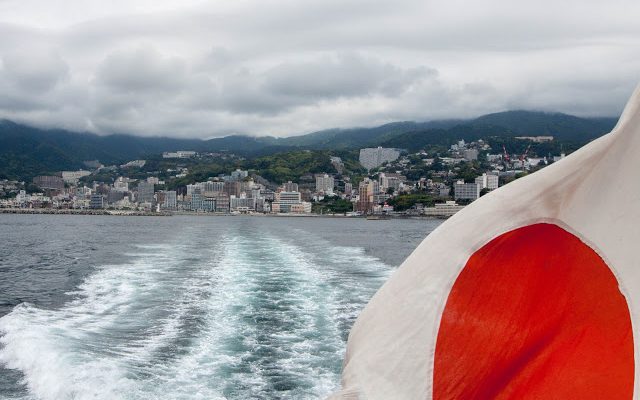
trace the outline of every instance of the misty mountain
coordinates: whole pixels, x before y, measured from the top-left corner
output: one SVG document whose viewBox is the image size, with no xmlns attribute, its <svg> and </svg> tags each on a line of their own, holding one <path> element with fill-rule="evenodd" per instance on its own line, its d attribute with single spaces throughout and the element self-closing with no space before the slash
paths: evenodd
<svg viewBox="0 0 640 400">
<path fill-rule="evenodd" d="M 279 144 L 285 144 L 295 147 L 307 147 L 317 149 L 328 149 L 339 148 L 344 149 L 371 146 L 376 146 L 392 138 L 407 132 L 423 131 L 430 129 L 446 128 L 454 126 L 463 122 L 463 120 L 444 120 L 440 121 L 420 122 L 404 121 L 406 122 L 395 122 L 376 127 L 368 128 L 333 129 L 316 132 L 305 135 L 285 138 L 279 140 Z"/>
<path fill-rule="evenodd" d="M 554 136 L 556 141 L 572 143 L 575 147 L 579 147 L 590 141 L 611 131 L 617 121 L 617 118 L 582 118 L 560 113 L 550 113 L 523 111 L 511 111 L 485 115 L 475 119 L 466 121 L 459 121 L 455 125 L 441 128 L 417 130 L 396 135 L 380 143 L 381 146 L 401 148 L 411 151 L 418 151 L 426 145 L 439 145 L 448 146 L 461 139 L 468 142 L 488 138 L 511 138 L 519 136 Z"/>
<path fill-rule="evenodd" d="M 536 136 L 553 136 L 562 141 L 589 141 L 611 131 L 619 118 L 582 118 L 561 113 L 530 112 L 530 111 L 517 110 L 484 115 L 473 120 L 469 125 L 477 127 L 481 126 L 490 127 L 494 126 L 508 129 L 517 135 Z"/>
<path fill-rule="evenodd" d="M 243 136 L 237 135 L 207 140 L 158 137 L 140 137 L 122 134 L 105 136 L 56 129 L 48 130 L 31 127 L 4 120 L 0 122 L 0 178 L 29 179 L 35 175 L 82 168 L 85 160 L 98 160 L 104 164 L 119 164 L 135 159 L 157 156 L 164 151 L 189 150 L 204 152 L 226 151 L 247 157 L 252 157 L 299 149 L 350 149 L 381 145 L 416 150 L 428 144 L 448 144 L 458 139 L 473 140 L 485 137 L 497 136 L 501 137 L 551 135 L 558 140 L 585 143 L 610 131 L 616 123 L 617 118 L 582 118 L 564 114 L 523 111 L 510 111 L 486 115 L 470 120 L 450 120 L 423 122 L 397 122 L 369 128 L 335 129 L 320 131 L 305 135 L 283 138 Z"/>
</svg>

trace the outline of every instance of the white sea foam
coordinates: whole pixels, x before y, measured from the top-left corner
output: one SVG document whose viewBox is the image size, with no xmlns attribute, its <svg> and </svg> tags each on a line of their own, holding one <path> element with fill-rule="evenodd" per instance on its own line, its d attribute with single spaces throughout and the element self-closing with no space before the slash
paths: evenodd
<svg viewBox="0 0 640 400">
<path fill-rule="evenodd" d="M 321 398 L 338 385 L 346 334 L 357 313 L 391 269 L 359 248 L 335 247 L 320 239 L 301 236 L 284 238 L 243 232 L 216 238 L 215 245 L 200 236 L 186 237 L 182 242 L 164 245 L 140 246 L 127 263 L 101 266 L 80 285 L 70 301 L 60 308 L 50 310 L 22 304 L 0 320 L 0 364 L 22 371 L 31 399 L 144 399 L 155 398 L 190 399 L 247 398 Z"/>
</svg>

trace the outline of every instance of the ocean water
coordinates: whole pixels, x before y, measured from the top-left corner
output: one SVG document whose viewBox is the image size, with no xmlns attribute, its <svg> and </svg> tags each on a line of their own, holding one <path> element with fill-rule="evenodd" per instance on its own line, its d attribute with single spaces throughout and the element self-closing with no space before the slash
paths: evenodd
<svg viewBox="0 0 640 400">
<path fill-rule="evenodd" d="M 440 221 L 432 220 L 373 220 L 351 219 L 242 217 L 136 217 L 25 215 L 0 215 L 0 399 L 321 399 L 338 387 L 347 335 L 360 310 L 391 273 Z"/>
</svg>

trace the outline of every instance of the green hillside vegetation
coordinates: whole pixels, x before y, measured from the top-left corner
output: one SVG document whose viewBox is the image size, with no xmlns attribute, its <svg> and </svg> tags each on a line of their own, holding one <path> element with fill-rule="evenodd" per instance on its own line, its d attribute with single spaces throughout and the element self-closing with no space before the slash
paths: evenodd
<svg viewBox="0 0 640 400">
<path fill-rule="evenodd" d="M 300 177 L 306 174 L 327 173 L 336 173 L 337 171 L 330 161 L 330 156 L 338 156 L 342 158 L 345 163 L 345 170 L 347 175 L 356 174 L 362 174 L 366 172 L 358 163 L 354 152 L 342 152 L 319 150 L 298 150 L 260 157 L 247 161 L 241 164 L 243 168 L 252 171 L 268 180 L 278 184 L 290 181 L 298 181 Z"/>
<path fill-rule="evenodd" d="M 395 211 L 404 211 L 409 209 L 416 204 L 422 204 L 426 207 L 432 207 L 435 203 L 435 198 L 429 195 L 417 193 L 418 194 L 402 194 L 392 198 L 387 201 L 388 204 L 393 206 Z"/>
<path fill-rule="evenodd" d="M 323 200 L 313 203 L 313 207 L 312 212 L 320 214 L 342 214 L 353 211 L 353 204 L 351 201 L 342 199 L 338 197 L 325 197 Z"/>
<path fill-rule="evenodd" d="M 97 160 L 106 165 L 117 165 L 136 159 L 153 159 L 165 151 L 190 150 L 201 152 L 219 152 L 234 153 L 251 161 L 248 165 L 277 181 L 294 179 L 305 173 L 331 171 L 321 153 L 304 154 L 303 150 L 345 152 L 350 156 L 343 157 L 345 164 L 357 162 L 357 149 L 379 145 L 405 149 L 412 152 L 427 148 L 440 153 L 460 138 L 470 142 L 481 138 L 488 140 L 496 152 L 504 144 L 509 152 L 521 153 L 528 143 L 514 140 L 514 136 L 524 135 L 528 136 L 551 135 L 557 140 L 550 144 L 536 144 L 535 153 L 540 154 L 558 152 L 558 145 L 566 146 L 565 150 L 570 151 L 611 130 L 616 123 L 616 118 L 581 118 L 564 114 L 521 111 L 510 111 L 486 115 L 472 120 L 455 120 L 424 122 L 398 122 L 370 128 L 336 129 L 287 138 L 241 136 L 237 135 L 206 140 L 120 135 L 99 136 L 94 134 L 73 132 L 57 129 L 45 130 L 18 124 L 4 120 L 0 122 L 0 178 L 28 180 L 37 175 L 82 168 L 85 160 Z M 194 168 L 194 175 L 203 176 L 227 167 L 225 163 Z M 359 167 L 351 164 L 346 167 L 354 174 Z"/>
<path fill-rule="evenodd" d="M 561 113 L 537 112 L 518 110 L 484 115 L 472 121 L 473 126 L 497 126 L 505 128 L 517 135 L 536 136 L 554 136 L 563 141 L 575 141 L 584 142 L 592 140 L 612 130 L 618 120 L 614 118 L 582 118 Z"/>
</svg>

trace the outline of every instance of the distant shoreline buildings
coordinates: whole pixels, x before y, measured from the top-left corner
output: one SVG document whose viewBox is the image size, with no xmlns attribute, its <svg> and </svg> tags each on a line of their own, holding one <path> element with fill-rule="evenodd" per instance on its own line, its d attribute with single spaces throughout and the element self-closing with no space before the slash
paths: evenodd
<svg viewBox="0 0 640 400">
<path fill-rule="evenodd" d="M 203 155 L 193 151 L 162 152 L 162 160 L 178 159 L 164 171 L 150 172 L 143 178 L 147 160 L 134 160 L 119 166 L 104 166 L 97 161 L 86 162 L 95 170 L 62 171 L 55 175 L 38 175 L 33 180 L 28 194 L 25 183 L 0 179 L 0 208 L 103 210 L 174 213 L 253 214 L 298 214 L 325 213 L 333 207 L 346 215 L 364 215 L 377 214 L 438 217 L 445 218 L 454 214 L 470 202 L 527 172 L 562 159 L 565 155 L 544 157 L 525 153 L 519 156 L 509 155 L 505 150 L 494 152 L 482 139 L 470 143 L 460 140 L 455 142 L 443 153 L 435 154 L 424 151 L 412 154 L 393 148 L 364 148 L 359 150 L 359 162 L 368 171 L 367 175 L 356 177 L 345 175 L 345 163 L 340 157 L 330 156 L 327 162 L 334 171 L 302 174 L 297 182 L 289 180 L 277 186 L 251 171 L 240 168 L 199 181 L 182 183 L 190 174 L 190 169 Z M 549 141 L 554 137 L 540 136 L 523 136 L 516 139 L 537 143 Z M 105 171 L 112 174 L 111 182 L 91 181 L 91 176 L 101 176 Z M 41 191 L 33 192 L 33 185 Z M 181 180 L 181 184 L 176 186 L 176 180 Z M 229 157 L 220 153 L 215 156 Z"/>
</svg>

